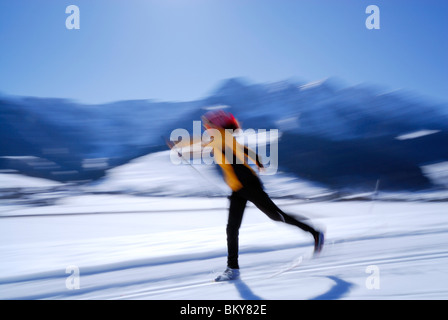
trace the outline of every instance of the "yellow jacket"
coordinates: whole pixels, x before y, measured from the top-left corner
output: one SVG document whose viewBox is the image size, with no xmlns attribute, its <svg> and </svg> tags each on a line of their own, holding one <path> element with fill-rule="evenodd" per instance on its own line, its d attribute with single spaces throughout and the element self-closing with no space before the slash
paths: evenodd
<svg viewBox="0 0 448 320">
<path fill-rule="evenodd" d="M 256 173 L 248 164 L 248 159 L 251 159 L 259 168 L 263 167 L 259 157 L 254 151 L 245 146 L 238 143 L 230 131 L 216 128 L 217 129 L 208 129 L 208 132 L 211 139 L 207 142 L 201 141 L 201 152 L 203 152 L 205 148 L 210 147 L 213 152 L 214 160 L 221 168 L 223 172 L 225 182 L 233 191 L 237 191 L 246 186 L 261 183 Z M 188 142 L 182 141 L 174 145 L 177 147 L 186 147 L 195 143 L 194 138 L 193 140 Z"/>
</svg>

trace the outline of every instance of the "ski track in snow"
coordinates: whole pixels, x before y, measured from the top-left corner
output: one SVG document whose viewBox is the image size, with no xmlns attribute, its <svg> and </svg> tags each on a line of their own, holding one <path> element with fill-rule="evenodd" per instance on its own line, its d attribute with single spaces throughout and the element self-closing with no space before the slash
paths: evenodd
<svg viewBox="0 0 448 320">
<path fill-rule="evenodd" d="M 115 201 L 114 214 L 108 214 L 113 196 L 90 196 L 67 199 L 62 204 L 49 207 L 22 208 L 0 207 L 1 212 L 7 212 L 0 220 L 0 299 L 135 299 L 180 300 L 211 299 L 250 300 L 331 299 L 448 299 L 448 270 L 448 217 L 446 213 L 446 203 L 402 202 L 377 202 L 372 210 L 371 202 L 321 202 L 307 204 L 275 201 L 287 211 L 306 216 L 316 225 L 326 229 L 326 245 L 319 257 L 312 259 L 312 242 L 308 235 L 290 226 L 271 221 L 262 213 L 252 206 L 247 209 L 240 232 L 240 251 L 241 280 L 215 284 L 212 280 L 224 270 L 226 259 L 225 232 L 227 199 L 150 198 L 122 197 Z M 71 264 L 80 268 L 80 288 L 69 290 L 65 284 L 71 275 L 65 271 Z M 367 266 L 376 266 L 379 271 L 377 289 L 368 288 L 367 282 L 371 274 L 367 270 Z"/>
</svg>

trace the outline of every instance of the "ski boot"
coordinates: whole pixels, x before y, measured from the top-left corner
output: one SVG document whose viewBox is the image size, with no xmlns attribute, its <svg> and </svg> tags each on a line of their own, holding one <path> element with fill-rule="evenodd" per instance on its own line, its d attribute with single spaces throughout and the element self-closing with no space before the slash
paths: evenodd
<svg viewBox="0 0 448 320">
<path fill-rule="evenodd" d="M 324 243 L 324 233 L 320 231 L 319 231 L 315 234 L 314 235 L 314 242 L 315 240 L 314 249 L 314 256 L 317 256 L 322 250 Z"/>
<path fill-rule="evenodd" d="M 239 269 L 234 269 L 227 267 L 225 271 L 215 279 L 215 282 L 227 281 L 239 279 L 240 275 L 240 273 Z"/>
</svg>

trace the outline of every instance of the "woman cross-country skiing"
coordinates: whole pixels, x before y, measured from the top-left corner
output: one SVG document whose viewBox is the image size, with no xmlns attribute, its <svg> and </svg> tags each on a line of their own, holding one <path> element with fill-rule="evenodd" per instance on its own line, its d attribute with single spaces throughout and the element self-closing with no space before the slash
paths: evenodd
<svg viewBox="0 0 448 320">
<path fill-rule="evenodd" d="M 213 139 L 209 142 L 203 144 L 202 147 L 212 147 L 215 159 L 222 169 L 225 181 L 231 189 L 229 213 L 226 230 L 228 255 L 227 260 L 227 267 L 222 275 L 218 276 L 214 281 L 224 281 L 237 279 L 240 275 L 238 262 L 239 240 L 239 231 L 247 201 L 251 202 L 271 219 L 295 226 L 311 234 L 314 240 L 314 253 L 320 252 L 324 243 L 324 234 L 308 224 L 285 213 L 273 202 L 265 191 L 259 177 L 248 164 L 246 159 L 250 158 L 259 168 L 264 168 L 259 156 L 253 151 L 245 146 L 240 145 L 231 134 L 226 134 L 226 130 L 235 130 L 240 128 L 239 124 L 233 115 L 222 110 L 213 110 L 204 114 L 202 118 L 203 124 L 206 129 L 212 132 Z M 169 144 L 170 148 L 184 146 L 185 140 L 176 144 Z"/>
</svg>

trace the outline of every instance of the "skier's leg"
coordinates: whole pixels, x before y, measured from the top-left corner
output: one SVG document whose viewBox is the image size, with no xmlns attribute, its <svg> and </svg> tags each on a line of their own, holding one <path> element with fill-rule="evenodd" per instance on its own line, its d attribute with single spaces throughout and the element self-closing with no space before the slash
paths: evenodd
<svg viewBox="0 0 448 320">
<path fill-rule="evenodd" d="M 305 218 L 295 218 L 283 212 L 270 198 L 264 191 L 260 185 L 250 188 L 244 188 L 239 191 L 240 195 L 249 201 L 250 201 L 269 217 L 276 221 L 281 221 L 291 225 L 296 226 L 305 231 L 310 233 L 313 237 L 314 241 L 314 249 L 315 253 L 319 253 L 321 251 L 324 244 L 324 233 L 316 229 L 309 224 L 304 222 Z"/>
<path fill-rule="evenodd" d="M 310 233 L 314 236 L 319 232 L 310 225 L 302 221 L 305 219 L 297 219 L 285 213 L 273 202 L 265 191 L 260 187 L 254 187 L 252 188 L 245 188 L 239 191 L 242 196 L 252 203 L 259 209 L 263 212 L 270 218 L 275 221 L 281 221 L 291 225 L 297 226 L 303 230 Z"/>
<path fill-rule="evenodd" d="M 238 259 L 239 245 L 239 229 L 241 225 L 243 215 L 247 202 L 248 201 L 235 192 L 234 191 L 230 197 L 230 205 L 229 212 L 228 221 L 226 229 L 227 237 L 228 259 L 228 267 L 234 269 L 239 269 Z"/>
</svg>

